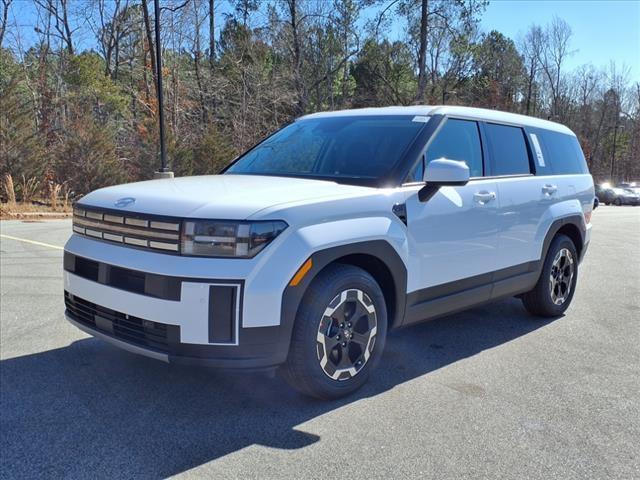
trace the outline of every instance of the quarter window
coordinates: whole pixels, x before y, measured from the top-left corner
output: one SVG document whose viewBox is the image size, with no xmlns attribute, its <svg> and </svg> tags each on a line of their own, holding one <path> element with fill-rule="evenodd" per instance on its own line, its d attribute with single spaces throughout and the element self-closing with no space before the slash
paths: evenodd
<svg viewBox="0 0 640 480">
<path fill-rule="evenodd" d="M 550 158 L 551 167 L 554 174 L 560 175 L 565 174 L 577 174 L 588 173 L 586 162 L 578 141 L 576 137 L 558 132 L 548 131 L 541 131 L 540 134 L 542 142 Z"/>
<path fill-rule="evenodd" d="M 491 154 L 491 175 L 495 176 L 527 174 L 531 173 L 528 150 L 525 141 L 524 133 L 522 128 L 496 124 L 486 124 L 485 129 L 487 136 L 489 149 Z"/>
</svg>

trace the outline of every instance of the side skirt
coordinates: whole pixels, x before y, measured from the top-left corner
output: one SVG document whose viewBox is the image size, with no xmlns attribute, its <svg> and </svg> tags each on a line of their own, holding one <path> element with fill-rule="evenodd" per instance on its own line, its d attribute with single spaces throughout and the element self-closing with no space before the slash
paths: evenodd
<svg viewBox="0 0 640 480">
<path fill-rule="evenodd" d="M 402 326 L 410 325 L 466 310 L 482 304 L 517 295 L 531 290 L 535 285 L 539 277 L 542 265 L 541 261 L 533 261 L 496 271 L 412 292 L 407 295 L 407 302 L 405 318 Z"/>
</svg>

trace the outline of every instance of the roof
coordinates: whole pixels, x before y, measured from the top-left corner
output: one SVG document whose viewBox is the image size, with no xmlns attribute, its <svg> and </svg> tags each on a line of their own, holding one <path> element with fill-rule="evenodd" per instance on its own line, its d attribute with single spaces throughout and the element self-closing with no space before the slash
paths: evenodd
<svg viewBox="0 0 640 480">
<path fill-rule="evenodd" d="M 514 124 L 518 125 L 544 129 L 576 136 L 568 127 L 558 123 L 534 117 L 494 110 L 459 106 L 438 106 L 416 105 L 414 106 L 397 106 L 331 111 L 314 113 L 300 118 L 305 119 L 332 117 L 387 115 L 418 115 L 422 116 L 433 115 L 444 115 L 465 117 L 484 121 Z"/>
</svg>

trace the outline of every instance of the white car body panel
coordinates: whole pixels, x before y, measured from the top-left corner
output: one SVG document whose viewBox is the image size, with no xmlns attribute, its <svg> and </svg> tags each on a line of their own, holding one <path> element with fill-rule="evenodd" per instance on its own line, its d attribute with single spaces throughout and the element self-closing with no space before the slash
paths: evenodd
<svg viewBox="0 0 640 480">
<path fill-rule="evenodd" d="M 266 207 L 296 201 L 309 201 L 327 196 L 340 197 L 347 196 L 354 192 L 362 191 L 363 187 L 340 185 L 333 182 L 292 178 L 256 176 L 250 175 L 210 175 L 204 176 L 184 177 L 147 181 L 104 188 L 94 191 L 83 198 L 83 202 L 98 207 L 113 209 L 119 199 L 135 197 L 135 202 L 121 209 L 127 211 L 181 217 L 242 220 Z"/>
<path fill-rule="evenodd" d="M 407 202 L 407 213 L 410 220 L 408 231 L 409 252 L 410 258 L 408 265 L 408 288 L 409 292 L 474 276 L 495 270 L 498 243 L 497 220 L 497 199 L 482 204 L 476 201 L 473 196 L 480 192 L 496 192 L 496 184 L 495 180 L 478 180 L 461 187 L 442 187 L 435 196 L 425 203 L 420 202 L 417 197 L 418 187 L 409 188 Z"/>
</svg>

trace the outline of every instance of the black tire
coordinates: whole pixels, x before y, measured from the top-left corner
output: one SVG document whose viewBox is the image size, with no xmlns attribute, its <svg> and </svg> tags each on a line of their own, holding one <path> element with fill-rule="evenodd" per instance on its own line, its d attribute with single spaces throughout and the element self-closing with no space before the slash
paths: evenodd
<svg viewBox="0 0 640 480">
<path fill-rule="evenodd" d="M 521 299 L 527 311 L 534 315 L 544 317 L 557 317 L 563 314 L 570 304 L 574 295 L 578 272 L 578 257 L 575 245 L 569 237 L 559 234 L 552 241 L 545 259 L 540 277 L 534 289 L 522 295 Z M 559 253 L 564 250 L 569 254 L 572 268 L 571 277 L 567 280 L 566 267 L 562 267 L 562 263 L 554 266 L 554 262 L 558 257 Z M 566 290 L 561 286 L 566 285 Z M 556 303 L 561 299 L 561 303 Z"/>
<path fill-rule="evenodd" d="M 342 264 L 332 264 L 319 273 L 308 288 L 296 317 L 287 361 L 280 369 L 282 376 L 292 387 L 305 395 L 326 400 L 343 397 L 358 389 L 366 382 L 371 371 L 379 362 L 385 344 L 387 329 L 387 316 L 385 300 L 379 285 L 369 273 L 355 266 Z M 347 364 L 352 361 L 353 369 L 350 373 L 339 367 Z M 336 308 L 330 316 L 325 315 L 329 308 Z M 365 327 L 369 329 L 368 340 L 365 340 Z M 330 378 L 330 374 L 338 375 L 339 379 Z M 365 344 L 369 348 L 361 349 L 360 344 Z M 373 306 L 375 312 L 366 311 Z M 369 354 L 365 356 L 364 350 L 369 350 Z M 336 340 L 341 340 L 331 347 Z M 318 334 L 325 331 L 327 335 Z M 372 329 L 374 323 L 377 330 Z M 358 291 L 363 292 L 361 297 Z"/>
<path fill-rule="evenodd" d="M 621 200 L 618 198 L 616 198 L 613 203 L 616 206 L 621 206 Z"/>
</svg>

